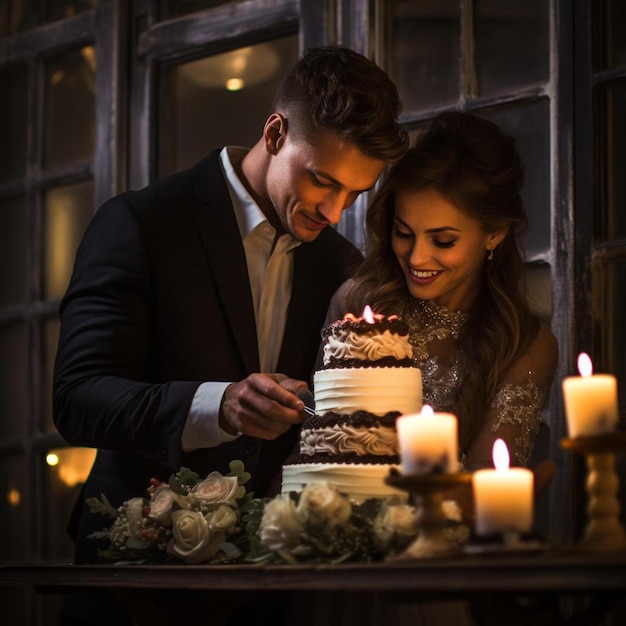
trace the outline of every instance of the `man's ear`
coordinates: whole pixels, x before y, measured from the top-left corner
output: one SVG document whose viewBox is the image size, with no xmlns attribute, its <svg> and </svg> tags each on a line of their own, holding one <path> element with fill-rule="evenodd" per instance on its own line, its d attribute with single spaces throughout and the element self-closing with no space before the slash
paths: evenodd
<svg viewBox="0 0 626 626">
<path fill-rule="evenodd" d="M 287 131 L 287 123 L 285 118 L 279 113 L 273 113 L 266 121 L 263 134 L 266 148 L 270 154 L 277 154 L 284 143 Z"/>
</svg>

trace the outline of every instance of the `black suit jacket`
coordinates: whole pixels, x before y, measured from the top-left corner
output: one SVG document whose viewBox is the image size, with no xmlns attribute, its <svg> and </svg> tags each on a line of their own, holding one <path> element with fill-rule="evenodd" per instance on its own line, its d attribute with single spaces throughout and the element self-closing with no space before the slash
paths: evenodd
<svg viewBox="0 0 626 626">
<path fill-rule="evenodd" d="M 105 493 L 114 505 L 135 495 L 143 495 L 151 477 L 166 479 L 183 464 L 204 476 L 213 469 L 227 474 L 229 461 L 240 458 L 253 477 L 250 487 L 259 497 L 266 494 L 271 480 L 296 442 L 297 428 L 271 442 L 243 436 L 233 442 L 187 454 L 181 450 L 181 436 L 194 393 L 202 381 L 238 381 L 260 369 L 253 307 L 243 247 L 217 150 L 191 169 L 152 184 L 143 190 L 124 193 L 106 202 L 93 217 L 77 253 L 73 276 L 61 306 L 61 331 L 54 376 L 54 419 L 60 433 L 71 445 L 96 447 L 100 450 L 81 499 Z M 356 248 L 331 228 L 326 228 L 314 242 L 303 244 L 294 250 L 293 287 L 277 371 L 295 378 L 310 380 L 320 340 L 320 331 L 330 298 L 359 256 Z M 89 512 L 80 500 L 74 520 L 73 533 L 78 536 L 77 560 L 87 560 L 95 555 L 96 541 L 84 539 L 87 533 L 106 524 L 106 519 Z"/>
</svg>

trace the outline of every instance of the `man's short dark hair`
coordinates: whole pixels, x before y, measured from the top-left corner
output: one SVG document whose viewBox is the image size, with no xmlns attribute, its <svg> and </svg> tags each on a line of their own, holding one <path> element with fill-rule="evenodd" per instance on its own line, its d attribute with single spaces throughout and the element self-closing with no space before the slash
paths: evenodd
<svg viewBox="0 0 626 626">
<path fill-rule="evenodd" d="M 396 86 L 382 69 L 364 56 L 346 47 L 337 45 L 308 49 L 286 76 L 279 87 L 274 100 L 273 111 L 281 113 L 287 120 L 287 131 L 306 137 L 330 130 L 354 144 L 367 156 L 388 162 L 396 162 L 408 148 L 408 136 L 406 130 L 398 124 L 398 116 L 402 108 Z"/>
</svg>

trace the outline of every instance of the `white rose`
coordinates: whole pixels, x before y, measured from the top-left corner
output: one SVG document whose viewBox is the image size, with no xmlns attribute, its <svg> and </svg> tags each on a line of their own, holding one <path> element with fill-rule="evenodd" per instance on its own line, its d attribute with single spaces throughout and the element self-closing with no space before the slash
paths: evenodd
<svg viewBox="0 0 626 626">
<path fill-rule="evenodd" d="M 175 502 L 182 508 L 189 508 L 186 498 L 172 491 L 168 485 L 163 483 L 156 488 L 152 494 L 151 498 L 150 507 L 149 518 L 167 527 L 171 527 L 172 519 L 173 506 Z"/>
<path fill-rule="evenodd" d="M 209 527 L 212 531 L 224 531 L 228 532 L 238 522 L 238 515 L 229 505 L 222 504 L 214 511 L 208 514 L 206 517 Z"/>
<path fill-rule="evenodd" d="M 303 524 L 296 511 L 295 503 L 291 500 L 287 494 L 281 494 L 266 504 L 264 508 L 259 530 L 260 541 L 265 547 L 273 551 L 289 550 L 297 546 L 300 542 L 300 536 L 303 530 Z"/>
<path fill-rule="evenodd" d="M 169 554 L 182 559 L 188 563 L 200 563 L 208 561 L 215 556 L 226 537 L 226 532 L 221 530 L 217 531 L 212 531 L 206 518 L 199 512 L 187 510 L 179 510 L 172 513 L 172 538 L 168 543 L 167 550 Z"/>
<path fill-rule="evenodd" d="M 138 535 L 143 526 L 144 512 L 144 499 L 141 497 L 134 497 L 124 503 L 124 509 L 126 517 L 128 521 L 128 529 L 130 535 Z"/>
<path fill-rule="evenodd" d="M 394 505 L 384 505 L 374 521 L 373 528 L 377 537 L 385 546 L 395 540 L 404 543 L 418 534 L 418 526 L 415 507 L 407 504 L 396 504 Z"/>
<path fill-rule="evenodd" d="M 214 504 L 234 502 L 245 495 L 245 488 L 240 485 L 236 476 L 223 477 L 219 472 L 212 472 L 206 478 L 195 485 L 190 492 L 189 496 L 191 500 L 199 503 Z"/>
<path fill-rule="evenodd" d="M 314 483 L 306 486 L 301 494 L 297 510 L 298 516 L 315 526 L 324 526 L 331 529 L 346 522 L 351 515 L 352 507 L 347 497 L 343 496 L 335 489 L 331 487 L 326 483 Z"/>
</svg>

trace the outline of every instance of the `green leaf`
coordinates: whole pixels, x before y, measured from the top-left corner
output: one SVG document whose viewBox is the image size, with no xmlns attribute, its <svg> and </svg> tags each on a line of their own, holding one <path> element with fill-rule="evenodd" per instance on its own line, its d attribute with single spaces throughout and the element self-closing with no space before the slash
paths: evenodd
<svg viewBox="0 0 626 626">
<path fill-rule="evenodd" d="M 224 542 L 220 547 L 221 551 L 225 553 L 227 557 L 234 560 L 240 558 L 242 555 L 241 551 L 234 544 L 229 542 Z"/>
<path fill-rule="evenodd" d="M 185 467 L 181 467 L 179 471 L 173 476 L 178 482 L 179 485 L 185 485 L 189 487 L 193 487 L 193 486 L 200 481 L 199 474 Z M 187 493 L 185 492 L 176 492 L 179 493 Z"/>
<path fill-rule="evenodd" d="M 101 493 L 99 500 L 97 497 L 88 498 L 85 500 L 90 509 L 91 512 L 109 516 L 113 518 L 116 518 L 120 516 L 119 510 L 112 506 L 105 494 Z"/>
</svg>

